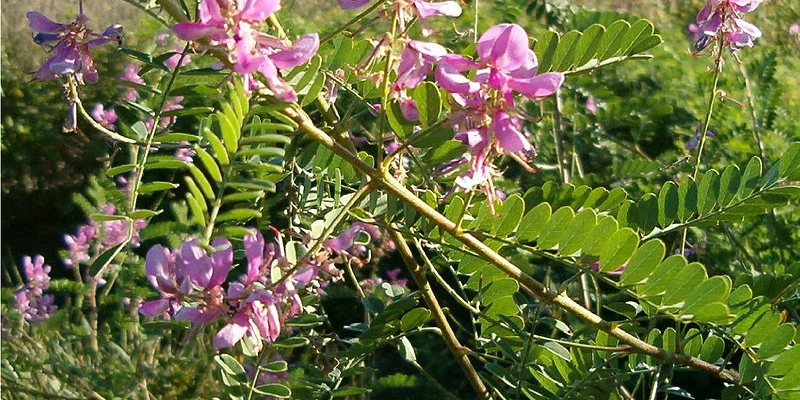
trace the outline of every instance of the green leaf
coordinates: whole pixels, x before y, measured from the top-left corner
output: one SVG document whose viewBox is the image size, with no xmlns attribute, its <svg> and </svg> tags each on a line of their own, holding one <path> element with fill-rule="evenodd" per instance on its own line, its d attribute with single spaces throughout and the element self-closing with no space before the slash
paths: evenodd
<svg viewBox="0 0 800 400">
<path fill-rule="evenodd" d="M 401 139 L 405 139 L 414 132 L 414 126 L 413 122 L 409 121 L 403 116 L 398 103 L 393 101 L 389 103 L 385 112 L 386 117 L 389 124 L 392 129 Z M 448 143 L 454 141 L 449 141 Z"/>
<path fill-rule="evenodd" d="M 687 264 L 685 259 L 681 256 L 677 255 L 672 255 L 661 262 L 646 282 L 646 283 L 637 287 L 637 291 L 644 296 L 649 297 L 661 295 L 671 287 Z"/>
<path fill-rule="evenodd" d="M 460 141 L 456 140 L 449 140 L 444 143 L 427 154 L 425 158 L 427 163 L 433 165 L 438 165 L 451 160 L 462 155 L 467 151 L 467 147 Z"/>
<path fill-rule="evenodd" d="M 203 135 L 210 144 L 221 166 L 228 165 L 230 161 L 227 151 L 219 137 L 213 133 L 210 129 L 207 128 L 203 130 Z"/>
<path fill-rule="evenodd" d="M 102 221 L 118 221 L 127 220 L 130 218 L 124 215 L 113 215 L 96 213 L 90 215 L 90 219 L 101 222 Z"/>
<path fill-rule="evenodd" d="M 156 159 L 154 160 L 149 160 L 145 165 L 145 169 L 149 170 L 156 169 L 180 169 L 188 167 L 192 164 L 190 163 L 175 159 Z"/>
<path fill-rule="evenodd" d="M 571 355 L 568 349 L 567 349 L 562 345 L 556 342 L 545 342 L 542 346 L 553 354 L 563 359 L 568 362 L 572 361 Z"/>
<path fill-rule="evenodd" d="M 250 209 L 241 208 L 237 208 L 219 215 L 216 219 L 217 223 L 232 221 L 238 221 L 243 222 L 255 218 L 260 218 L 261 214 L 259 211 Z"/>
<path fill-rule="evenodd" d="M 550 218 L 551 214 L 551 206 L 547 203 L 541 203 L 528 212 L 522 219 L 517 234 L 519 241 L 533 241 L 538 237 L 541 230 Z"/>
<path fill-rule="evenodd" d="M 260 370 L 270 372 L 282 372 L 288 370 L 288 365 L 286 361 L 272 361 L 263 366 L 259 367 Z"/>
<path fill-rule="evenodd" d="M 567 234 L 563 235 L 559 241 L 559 253 L 566 256 L 572 255 L 580 251 L 590 232 L 596 225 L 597 221 L 597 217 L 593 209 L 585 209 L 577 213 L 567 228 Z"/>
<path fill-rule="evenodd" d="M 423 325 L 429 320 L 431 316 L 431 312 L 429 310 L 419 307 L 421 308 L 415 308 L 406 313 L 401 319 L 400 329 L 404 331 L 408 331 L 414 329 Z"/>
<path fill-rule="evenodd" d="M 762 169 L 762 164 L 760 159 L 754 156 L 750 160 L 745 168 L 741 178 L 740 185 L 735 198 L 743 199 L 752 194 L 759 186 Z"/>
<path fill-rule="evenodd" d="M 513 194 L 506 199 L 500 209 L 500 218 L 496 220 L 492 227 L 491 234 L 500 237 L 506 237 L 516 230 L 524 213 L 525 205 L 522 197 L 518 194 Z"/>
<path fill-rule="evenodd" d="M 695 214 L 697 207 L 697 187 L 691 176 L 685 176 L 680 182 L 678 189 L 679 204 L 678 211 L 678 218 L 682 223 L 687 221 Z"/>
<path fill-rule="evenodd" d="M 158 211 L 145 209 L 141 209 L 130 213 L 129 217 L 133 219 L 146 219 L 151 218 L 161 213 L 161 210 Z"/>
<path fill-rule="evenodd" d="M 538 71 L 542 73 L 551 71 L 551 67 L 556 49 L 558 48 L 560 37 L 555 31 L 548 30 L 540 36 L 534 47 L 534 49 L 539 61 Z"/>
<path fill-rule="evenodd" d="M 285 123 L 269 122 L 258 122 L 245 125 L 242 129 L 254 131 L 264 131 L 268 132 L 285 131 L 291 132 L 295 130 L 296 126 L 290 125 Z M 276 138 L 275 142 L 289 143 L 291 139 L 282 135 L 274 135 L 276 136 L 264 135 L 268 138 Z M 242 144 L 248 143 L 245 140 L 255 140 L 252 138 L 247 138 L 242 140 Z"/>
<path fill-rule="evenodd" d="M 238 141 L 240 133 L 236 123 L 229 118 L 225 113 L 219 111 L 215 114 L 220 127 L 224 144 L 229 153 L 235 153 L 238 149 Z"/>
<path fill-rule="evenodd" d="M 310 342 L 308 338 L 296 336 L 297 337 L 291 337 L 280 340 L 272 343 L 271 346 L 279 348 L 294 348 L 303 347 L 307 346 Z"/>
<path fill-rule="evenodd" d="M 577 56 L 577 52 L 573 51 L 573 48 L 581 37 L 581 33 L 577 31 L 569 31 L 561 37 L 557 48 L 553 58 L 551 71 L 562 72 L 567 70 L 572 64 Z"/>
<path fill-rule="evenodd" d="M 138 193 L 143 194 L 148 194 L 153 192 L 167 190 L 176 188 L 180 185 L 170 182 L 160 181 L 156 181 L 143 184 L 138 188 Z"/>
<path fill-rule="evenodd" d="M 621 284 L 626 285 L 639 284 L 651 276 L 663 258 L 666 252 L 665 245 L 659 240 L 649 240 L 636 250 L 629 261 L 627 266 L 620 279 Z"/>
<path fill-rule="evenodd" d="M 201 190 L 203 194 L 207 199 L 212 200 L 215 198 L 214 192 L 210 183 L 200 169 L 192 163 L 188 163 L 189 170 L 194 180 L 197 185 Z"/>
<path fill-rule="evenodd" d="M 614 271 L 623 265 L 632 255 L 636 249 L 639 243 L 639 237 L 636 232 L 629 228 L 623 228 L 612 235 L 604 245 L 600 255 L 600 271 L 605 272 Z"/>
<path fill-rule="evenodd" d="M 713 363 L 717 361 L 723 355 L 725 347 L 724 341 L 718 336 L 710 335 L 703 343 L 702 348 L 700 352 L 699 358 L 705 361 Z"/>
<path fill-rule="evenodd" d="M 719 193 L 720 185 L 719 173 L 715 170 L 708 170 L 702 178 L 698 190 L 698 196 L 697 207 L 698 215 L 702 216 L 708 214 L 713 209 L 715 204 L 716 204 Z"/>
<path fill-rule="evenodd" d="M 331 397 L 334 398 L 338 397 L 355 396 L 362 394 L 370 393 L 371 389 L 349 386 L 344 386 L 346 387 L 341 387 L 331 392 Z M 387 377 L 383 377 L 378 380 L 383 379 Z M 413 387 L 414 385 L 408 386 Z"/>
<path fill-rule="evenodd" d="M 795 327 L 788 323 L 786 324 L 781 324 L 772 334 L 765 338 L 760 347 L 757 354 L 760 359 L 765 360 L 779 354 L 784 351 L 785 347 L 790 345 L 795 336 Z"/>
<path fill-rule="evenodd" d="M 264 147 L 260 148 L 255 148 L 241 149 L 236 153 L 236 157 L 241 158 L 245 158 L 253 156 L 266 157 L 283 157 L 285 154 L 285 150 L 283 149 L 272 147 Z"/>
<path fill-rule="evenodd" d="M 694 290 L 689 294 L 683 307 L 683 314 L 695 314 L 706 305 L 711 303 L 718 302 L 727 303 L 727 298 L 730 292 L 732 283 L 730 278 L 726 275 L 722 275 L 712 277 L 698 284 Z"/>
<path fill-rule="evenodd" d="M 784 352 L 773 362 L 768 371 L 771 376 L 783 376 L 799 368 L 798 364 L 800 364 L 800 346 L 797 345 Z"/>
<path fill-rule="evenodd" d="M 597 53 L 606 29 L 601 25 L 597 24 L 593 24 L 583 31 L 583 33 L 578 42 L 573 50 L 577 55 L 574 65 L 579 66 L 583 66 L 595 57 Z"/>
<path fill-rule="evenodd" d="M 231 356 L 227 354 L 222 354 L 214 357 L 214 360 L 217 365 L 219 365 L 226 374 L 234 376 L 244 376 L 246 380 L 246 372 L 244 368 L 236 359 Z"/>
<path fill-rule="evenodd" d="M 137 165 L 133 164 L 123 164 L 125 165 L 121 165 L 113 167 L 106 171 L 106 176 L 111 177 L 132 171 L 136 169 Z"/>
<path fill-rule="evenodd" d="M 558 245 L 559 240 L 566 232 L 566 230 L 570 222 L 574 217 L 574 211 L 568 207 L 562 207 L 554 212 L 550 219 L 543 228 L 538 241 L 538 246 L 543 249 L 551 249 Z"/>
<path fill-rule="evenodd" d="M 780 323 L 780 314 L 771 311 L 763 313 L 756 319 L 755 324 L 747 331 L 744 344 L 751 347 L 760 344 L 769 337 L 774 334 Z"/>
<path fill-rule="evenodd" d="M 326 75 L 323 73 L 319 73 L 316 77 L 313 82 L 309 87 L 308 91 L 301 101 L 301 106 L 305 107 L 305 106 L 309 105 L 314 102 L 317 98 L 319 94 L 324 87 L 326 80 Z"/>
<path fill-rule="evenodd" d="M 315 55 L 308 63 L 305 72 L 298 82 L 295 86 L 295 90 L 299 92 L 303 90 L 315 77 L 320 69 L 322 63 L 322 59 L 319 55 Z"/>
<path fill-rule="evenodd" d="M 423 82 L 414 89 L 412 94 L 412 98 L 416 103 L 420 121 L 423 126 L 430 126 L 439 121 L 442 109 L 442 105 L 441 96 L 437 86 L 431 82 Z"/>
<path fill-rule="evenodd" d="M 685 307 L 692 294 L 701 283 L 705 283 L 708 279 L 707 273 L 704 267 L 698 263 L 691 263 L 680 270 L 680 278 L 669 287 L 661 300 L 661 305 L 673 305 L 682 303 Z"/>
<path fill-rule="evenodd" d="M 268 384 L 257 386 L 254 390 L 257 394 L 279 398 L 288 398 L 292 396 L 292 391 L 286 386 L 281 384 L 275 383 Z"/>
<path fill-rule="evenodd" d="M 717 203 L 720 208 L 724 208 L 728 206 L 738 190 L 740 179 L 740 173 L 739 168 L 735 165 L 729 165 L 723 172 L 720 179 L 720 185 Z"/>
<path fill-rule="evenodd" d="M 658 196 L 658 225 L 663 228 L 672 224 L 677 216 L 678 212 L 679 202 L 677 186 L 672 182 L 667 181 L 662 187 Z"/>
<path fill-rule="evenodd" d="M 96 275 L 106 264 L 110 263 L 112 259 L 118 252 L 121 248 L 128 244 L 126 241 L 120 243 L 109 248 L 101 253 L 95 261 L 91 264 L 89 268 L 89 272 L 90 276 Z"/>
<path fill-rule="evenodd" d="M 599 256 L 605 247 L 606 241 L 613 234 L 618 231 L 618 225 L 616 220 L 611 217 L 602 217 L 597 221 L 597 225 L 593 228 L 586 238 L 582 250 L 584 254 L 590 255 Z"/>
<path fill-rule="evenodd" d="M 165 111 L 161 114 L 162 118 L 174 117 L 181 116 L 203 114 L 207 114 L 213 111 L 213 108 L 209 107 L 187 107 L 173 110 Z"/>
<path fill-rule="evenodd" d="M 652 35 L 654 31 L 654 27 L 648 20 L 640 19 L 633 23 L 627 33 L 626 31 L 624 43 L 628 44 L 621 47 L 622 51 L 619 52 L 620 55 L 630 54 L 631 50 L 633 50 L 635 44 L 646 39 Z"/>
<path fill-rule="evenodd" d="M 402 358 L 406 361 L 412 363 L 416 363 L 417 360 L 416 355 L 414 348 L 407 337 L 404 336 L 399 339 L 397 346 L 398 346 L 398 350 Z"/>
<path fill-rule="evenodd" d="M 785 151 L 779 162 L 780 178 L 790 179 L 797 171 L 800 171 L 800 142 L 795 142 Z"/>
<path fill-rule="evenodd" d="M 222 182 L 222 175 L 219 166 L 215 160 L 206 150 L 196 144 L 194 148 L 197 155 L 205 169 L 209 174 L 214 181 L 218 182 Z M 196 176 L 195 175 L 195 179 L 200 183 Z M 192 170 L 191 166 L 189 170 Z"/>
<path fill-rule="evenodd" d="M 650 232 L 658 225 L 659 211 L 658 199 L 655 194 L 647 193 L 635 204 L 636 217 L 635 220 L 643 232 L 646 233 Z"/>
<path fill-rule="evenodd" d="M 624 42 L 626 34 L 630 28 L 630 24 L 624 20 L 617 20 L 607 27 L 599 45 L 598 59 L 606 59 L 611 57 L 616 54 Z"/>
</svg>

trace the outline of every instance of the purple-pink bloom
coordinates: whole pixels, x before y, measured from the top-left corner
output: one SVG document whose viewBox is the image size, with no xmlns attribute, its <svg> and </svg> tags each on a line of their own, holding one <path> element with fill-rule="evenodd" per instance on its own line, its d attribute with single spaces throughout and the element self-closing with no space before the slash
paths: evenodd
<svg viewBox="0 0 800 400">
<path fill-rule="evenodd" d="M 761 31 L 754 25 L 742 19 L 743 14 L 753 11 L 763 0 L 708 0 L 697 16 L 697 28 L 705 37 L 700 38 L 695 46 L 698 51 L 707 46 L 711 38 L 716 37 L 721 33 L 726 46 L 732 50 L 736 50 L 746 47 L 751 47 L 756 39 L 762 36 Z"/>
<path fill-rule="evenodd" d="M 92 108 L 90 112 L 90 116 L 97 122 L 105 128 L 112 131 L 115 131 L 115 124 L 117 117 L 115 110 L 112 108 L 106 110 L 102 104 L 96 103 Z"/>
<path fill-rule="evenodd" d="M 57 308 L 54 304 L 54 297 L 50 295 L 43 294 L 49 287 L 51 266 L 44 264 L 43 256 L 37 255 L 32 259 L 28 256 L 24 256 L 22 260 L 22 271 L 27 281 L 23 287 L 16 292 L 14 297 L 15 301 L 14 304 L 15 308 L 23 317 L 27 322 L 41 322 L 52 314 Z"/>
<path fill-rule="evenodd" d="M 117 42 L 121 40 L 122 27 L 117 24 L 110 25 L 105 31 L 99 34 L 92 31 L 86 25 L 88 18 L 82 14 L 78 14 L 72 23 L 65 24 L 54 22 L 39 12 L 28 12 L 26 15 L 31 29 L 36 32 L 34 39 L 36 43 L 47 47 L 51 55 L 40 67 L 34 75 L 38 80 L 49 80 L 64 75 L 71 75 L 75 77 L 78 84 L 86 82 L 92 83 L 97 81 L 98 77 L 89 49 L 111 42 Z"/>
<path fill-rule="evenodd" d="M 292 68 L 308 61 L 316 52 L 319 46 L 319 40 L 316 34 L 303 35 L 294 43 L 259 32 L 254 26 L 262 23 L 271 15 L 280 8 L 280 0 L 253 0 L 234 2 L 219 2 L 215 0 L 202 0 L 199 9 L 199 20 L 195 22 L 179 22 L 173 26 L 173 31 L 182 39 L 192 41 L 207 39 L 210 43 L 204 44 L 204 48 L 214 47 L 223 49 L 229 53 L 229 61 L 232 65 L 233 70 L 244 77 L 246 90 L 251 90 L 263 87 L 254 74 L 259 73 L 263 76 L 268 87 L 278 99 L 289 102 L 296 101 L 297 97 L 293 89 L 279 76 L 279 70 Z"/>
</svg>

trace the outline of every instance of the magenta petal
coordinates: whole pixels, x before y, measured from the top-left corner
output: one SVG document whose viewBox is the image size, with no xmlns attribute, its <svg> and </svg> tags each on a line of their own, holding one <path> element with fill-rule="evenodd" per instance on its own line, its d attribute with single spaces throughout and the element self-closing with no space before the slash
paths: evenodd
<svg viewBox="0 0 800 400">
<path fill-rule="evenodd" d="M 211 245 L 217 249 L 211 256 L 213 271 L 212 277 L 208 283 L 208 287 L 213 287 L 218 286 L 224 283 L 233 264 L 233 250 L 230 242 L 225 237 L 219 237 L 212 241 Z"/>
<path fill-rule="evenodd" d="M 347 10 L 356 9 L 361 7 L 365 5 L 371 1 L 369 0 L 338 0 L 338 2 L 341 8 Z"/>
<path fill-rule="evenodd" d="M 242 339 L 247 332 L 249 328 L 247 324 L 239 324 L 234 322 L 227 325 L 218 332 L 213 341 L 213 346 L 217 349 L 233 347 L 238 341 Z"/>
<path fill-rule="evenodd" d="M 532 98 L 536 99 L 545 97 L 551 95 L 557 91 L 563 83 L 564 79 L 564 74 L 551 72 L 540 75 L 538 75 L 528 79 L 511 79 L 509 83 L 509 87 L 518 92 Z"/>
<path fill-rule="evenodd" d="M 205 288 L 207 288 L 213 274 L 212 260 L 206 254 L 204 249 L 197 245 L 197 240 L 195 239 L 183 244 L 180 250 L 180 254 L 185 264 L 185 271 L 187 275 L 195 285 Z"/>
<path fill-rule="evenodd" d="M 394 84 L 394 90 L 399 91 L 408 88 L 416 87 L 421 82 L 422 82 L 430 71 L 430 65 L 423 60 L 418 52 L 408 46 L 403 49 L 397 71 L 397 78 Z"/>
<path fill-rule="evenodd" d="M 272 14 L 280 9 L 280 0 L 246 0 L 246 2 L 242 8 L 239 16 L 242 20 L 249 21 L 264 21 Z"/>
<path fill-rule="evenodd" d="M 440 57 L 438 61 L 447 64 L 455 69 L 460 72 L 461 72 L 478 68 L 482 65 L 479 63 L 456 54 L 447 54 Z"/>
<path fill-rule="evenodd" d="M 303 35 L 293 43 L 291 50 L 281 51 L 271 55 L 270 58 L 278 69 L 289 69 L 308 62 L 316 53 L 319 47 L 319 38 L 317 33 Z"/>
<path fill-rule="evenodd" d="M 332 251 L 337 252 L 341 252 L 346 250 L 353 246 L 357 237 L 358 237 L 362 230 L 361 226 L 352 226 L 338 235 L 338 236 L 325 242 L 325 247 Z"/>
<path fill-rule="evenodd" d="M 412 40 L 408 42 L 408 47 L 412 48 L 421 54 L 423 58 L 429 61 L 436 61 L 438 58 L 446 55 L 447 51 L 445 47 L 436 43 Z"/>
<path fill-rule="evenodd" d="M 481 60 L 489 62 L 495 67 L 502 70 L 509 71 L 515 70 L 525 64 L 528 59 L 528 39 L 527 34 L 521 26 L 514 24 L 500 24 L 491 28 L 485 33 L 481 37 L 476 45 L 476 50 Z"/>
<path fill-rule="evenodd" d="M 416 0 L 414 3 L 420 19 L 425 19 L 432 16 L 440 16 L 457 17 L 461 15 L 462 9 L 458 3 L 454 1 L 447 1 L 435 3 L 432 2 Z"/>
<path fill-rule="evenodd" d="M 29 26 L 33 31 L 39 32 L 52 33 L 56 33 L 65 30 L 65 25 L 53 21 L 48 18 L 44 15 L 38 12 L 28 12 L 26 16 L 28 20 Z"/>
<path fill-rule="evenodd" d="M 152 317 L 158 316 L 162 314 L 168 310 L 170 305 L 170 299 L 159 299 L 152 301 L 144 302 L 139 309 L 139 313 L 145 316 Z"/>
<path fill-rule="evenodd" d="M 203 0 L 199 6 L 199 17 L 200 22 L 205 23 L 212 23 L 221 26 L 225 23 L 225 18 L 222 14 L 218 0 Z"/>
<path fill-rule="evenodd" d="M 176 320 L 195 322 L 202 322 L 203 318 L 203 311 L 193 307 L 183 307 L 175 313 L 174 318 Z"/>
<path fill-rule="evenodd" d="M 203 38 L 210 37 L 214 37 L 225 34 L 224 26 L 216 23 L 181 22 L 179 22 L 172 26 L 172 29 L 181 40 L 194 41 Z"/>
<path fill-rule="evenodd" d="M 149 277 L 158 278 L 165 280 L 171 279 L 168 275 L 169 267 L 169 251 L 160 245 L 155 245 L 147 252 L 145 262 L 145 269 L 146 273 Z"/>
<path fill-rule="evenodd" d="M 527 151 L 531 149 L 531 145 L 519 130 L 519 122 L 503 111 L 498 111 L 495 115 L 492 124 L 495 136 L 499 143 L 501 148 L 508 152 L 513 153 L 521 151 Z"/>
<path fill-rule="evenodd" d="M 409 98 L 399 99 L 398 103 L 401 113 L 406 120 L 411 121 L 419 121 L 419 114 L 416 102 L 412 99 Z"/>
<path fill-rule="evenodd" d="M 436 79 L 440 86 L 449 92 L 454 93 L 474 93 L 480 89 L 480 84 L 476 82 L 471 81 L 463 75 L 454 67 L 446 63 L 440 63 L 436 69 L 435 73 Z"/>
<path fill-rule="evenodd" d="M 257 278 L 261 267 L 264 262 L 264 247 L 265 243 L 263 237 L 259 231 L 254 235 L 248 235 L 244 237 L 244 247 L 248 263 L 246 274 L 246 282 L 250 283 L 254 282 Z"/>
</svg>

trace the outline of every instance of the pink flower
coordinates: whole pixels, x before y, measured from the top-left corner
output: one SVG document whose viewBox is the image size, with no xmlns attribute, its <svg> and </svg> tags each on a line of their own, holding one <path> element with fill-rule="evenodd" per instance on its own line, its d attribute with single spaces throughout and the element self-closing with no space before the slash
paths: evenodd
<svg viewBox="0 0 800 400">
<path fill-rule="evenodd" d="M 303 35 L 294 43 L 271 36 L 257 31 L 255 26 L 263 22 L 281 7 L 279 0 L 252 0 L 222 3 L 215 0 L 203 0 L 199 6 L 200 17 L 198 22 L 181 22 L 174 25 L 172 30 L 183 40 L 196 41 L 205 37 L 210 43 L 207 47 L 214 47 L 223 49 L 229 53 L 229 60 L 233 65 L 233 70 L 245 78 L 245 87 L 249 90 L 260 88 L 261 84 L 253 74 L 259 73 L 263 76 L 269 88 L 278 99 L 289 102 L 296 101 L 297 97 L 293 89 L 279 76 L 279 70 L 292 68 L 307 62 L 316 52 L 319 46 L 319 40 L 316 34 Z"/>
<path fill-rule="evenodd" d="M 699 39 L 695 47 L 699 51 L 706 47 L 710 42 L 710 38 L 722 33 L 726 46 L 733 50 L 737 50 L 743 47 L 751 47 L 756 39 L 762 36 L 761 31 L 754 25 L 742 19 L 743 14 L 753 11 L 763 0 L 708 0 L 704 7 L 697 15 L 697 22 L 698 30 L 706 36 Z"/>
<path fill-rule="evenodd" d="M 111 42 L 117 42 L 121 40 L 122 26 L 117 24 L 110 25 L 103 33 L 98 34 L 87 28 L 88 18 L 82 14 L 77 15 L 73 22 L 64 24 L 55 22 L 38 12 L 28 12 L 26 15 L 31 29 L 35 31 L 34 41 L 38 44 L 47 46 L 51 55 L 36 72 L 35 77 L 40 80 L 49 80 L 64 75 L 73 75 L 79 84 L 86 82 L 93 83 L 97 81 L 98 76 L 89 49 Z"/>
<path fill-rule="evenodd" d="M 14 298 L 14 307 L 23 317 L 27 322 L 41 322 L 51 315 L 57 308 L 53 303 L 55 298 L 51 295 L 45 295 L 44 292 L 49 288 L 51 267 L 44 264 L 44 258 L 38 254 L 32 259 L 28 256 L 23 257 L 22 262 L 22 271 L 27 281 L 24 286 L 15 293 Z"/>
<path fill-rule="evenodd" d="M 138 85 L 144 85 L 145 83 L 143 79 L 138 75 L 141 69 L 138 65 L 128 62 L 125 66 L 123 74 L 119 76 L 119 80 L 129 82 Z M 134 102 L 139 99 L 139 93 L 135 88 L 124 85 L 120 85 L 117 87 L 124 89 L 124 91 L 121 97 L 124 100 Z"/>
<path fill-rule="evenodd" d="M 115 110 L 113 108 L 106 110 L 102 104 L 96 103 L 92 108 L 90 112 L 91 117 L 97 122 L 108 130 L 115 131 L 115 124 L 117 117 Z"/>
</svg>

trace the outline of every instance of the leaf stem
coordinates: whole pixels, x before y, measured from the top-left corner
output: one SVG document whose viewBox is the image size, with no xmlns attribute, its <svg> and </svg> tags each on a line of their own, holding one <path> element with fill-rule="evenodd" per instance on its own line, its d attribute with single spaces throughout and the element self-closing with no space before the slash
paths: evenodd
<svg viewBox="0 0 800 400">
<path fill-rule="evenodd" d="M 428 281 L 424 271 L 415 260 L 409 247 L 406 241 L 400 233 L 394 230 L 390 230 L 389 235 L 394 243 L 409 272 L 417 285 L 420 293 L 430 310 L 436 323 L 442 331 L 442 336 L 471 385 L 480 398 L 485 399 L 490 399 L 491 397 L 487 389 L 468 357 L 462 346 L 459 342 L 442 309 Z"/>
</svg>

